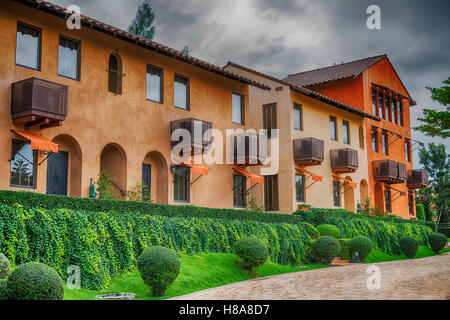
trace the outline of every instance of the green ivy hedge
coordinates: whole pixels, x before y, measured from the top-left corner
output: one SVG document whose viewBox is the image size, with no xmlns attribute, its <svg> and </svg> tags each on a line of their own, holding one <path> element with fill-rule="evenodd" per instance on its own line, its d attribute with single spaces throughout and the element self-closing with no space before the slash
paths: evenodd
<svg viewBox="0 0 450 320">
<path fill-rule="evenodd" d="M 246 236 L 254 236 L 260 239 L 268 246 L 270 260 L 280 264 L 298 264 L 306 262 L 305 247 L 310 242 L 305 228 L 298 224 L 263 223 L 255 221 L 243 221 L 226 219 L 178 218 L 150 215 L 137 212 L 100 212 L 78 211 L 67 209 L 55 209 L 49 210 L 27 207 L 17 204 L 10 206 L 0 203 L 0 249 L 15 266 L 30 261 L 42 262 L 54 268 L 64 280 L 68 277 L 66 272 L 69 265 L 80 266 L 82 287 L 89 289 L 98 289 L 104 287 L 112 277 L 131 269 L 144 248 L 152 246 L 165 246 L 179 253 L 193 254 L 203 252 L 232 252 L 235 241 Z"/>
<path fill-rule="evenodd" d="M 317 209 L 312 211 L 302 211 L 296 213 L 303 221 L 314 225 L 327 224 L 334 225 L 339 228 L 341 238 L 352 239 L 358 236 L 366 236 L 372 240 L 376 248 L 385 253 L 392 255 L 400 255 L 402 252 L 399 243 L 400 238 L 407 236 L 413 236 L 423 245 L 429 245 L 428 237 L 434 230 L 427 225 L 418 223 L 405 223 L 403 219 L 385 218 L 374 219 L 361 215 L 357 215 L 343 211 L 342 213 L 323 209 Z"/>
</svg>

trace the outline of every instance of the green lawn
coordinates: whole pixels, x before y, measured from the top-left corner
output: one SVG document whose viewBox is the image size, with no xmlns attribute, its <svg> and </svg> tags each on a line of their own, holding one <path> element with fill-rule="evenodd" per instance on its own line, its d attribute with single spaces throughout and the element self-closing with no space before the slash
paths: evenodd
<svg viewBox="0 0 450 320">
<path fill-rule="evenodd" d="M 395 256 L 391 256 L 375 249 L 373 249 L 367 257 L 365 261 L 365 263 L 372 263 L 392 261 L 410 259 L 403 255 Z M 419 248 L 415 258 L 422 258 L 426 257 L 435 256 L 436 254 L 429 247 L 425 246 L 419 246 Z M 445 248 L 439 252 L 441 254 L 446 252 L 450 252 L 450 248 Z"/>
<path fill-rule="evenodd" d="M 246 271 L 236 264 L 236 256 L 231 254 L 221 253 L 210 253 L 191 256 L 181 256 L 181 268 L 179 276 L 176 280 L 169 288 L 165 297 L 158 299 L 166 299 L 172 297 L 179 296 L 231 283 L 247 280 L 251 278 Z M 65 300 L 89 300 L 96 299 L 96 295 L 110 293 L 134 293 L 137 295 L 136 299 L 149 300 L 154 298 L 150 296 L 150 288 L 144 284 L 137 269 L 133 271 L 112 280 L 107 288 L 99 291 L 88 290 L 84 289 L 70 289 L 65 286 Z M 266 262 L 263 266 L 255 269 L 258 277 L 262 277 L 279 274 L 309 270 L 327 267 L 319 265 L 309 265 L 304 268 L 296 268 L 288 266 L 284 266 L 269 262 Z"/>
</svg>

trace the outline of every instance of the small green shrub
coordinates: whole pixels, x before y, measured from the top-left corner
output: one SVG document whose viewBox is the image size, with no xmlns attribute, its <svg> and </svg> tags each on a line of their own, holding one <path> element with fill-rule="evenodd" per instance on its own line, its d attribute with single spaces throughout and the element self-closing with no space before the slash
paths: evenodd
<svg viewBox="0 0 450 320">
<path fill-rule="evenodd" d="M 0 280 L 0 301 L 2 300 L 6 300 L 6 281 L 4 280 Z"/>
<path fill-rule="evenodd" d="M 416 216 L 418 220 L 422 221 L 426 221 L 426 219 L 424 207 L 422 204 L 416 204 Z"/>
<path fill-rule="evenodd" d="M 344 260 L 351 260 L 350 249 L 349 245 L 351 240 L 349 239 L 338 239 L 341 249 L 339 256 Z"/>
<path fill-rule="evenodd" d="M 42 263 L 31 262 L 20 265 L 12 272 L 7 281 L 6 294 L 8 300 L 62 300 L 64 296 L 63 282 L 57 272 L 52 268 Z"/>
<path fill-rule="evenodd" d="M 304 222 L 301 223 L 301 224 L 306 230 L 311 239 L 317 239 L 320 235 L 319 231 L 311 224 Z"/>
<path fill-rule="evenodd" d="M 338 241 L 334 237 L 328 236 L 323 236 L 314 242 L 314 250 L 315 254 L 319 257 L 320 261 L 326 264 L 331 263 L 340 252 L 340 245 Z"/>
<path fill-rule="evenodd" d="M 352 258 L 353 259 L 355 252 L 358 252 L 359 256 L 361 262 L 364 262 L 366 258 L 369 254 L 373 247 L 373 243 L 372 242 L 369 238 L 362 236 L 358 236 L 351 240 L 349 244 L 350 254 Z"/>
<path fill-rule="evenodd" d="M 4 279 L 8 277 L 10 268 L 10 263 L 6 256 L 2 253 L 0 251 L 0 279 Z"/>
<path fill-rule="evenodd" d="M 330 236 L 335 238 L 336 239 L 340 238 L 340 232 L 339 228 L 333 225 L 327 224 L 322 224 L 317 227 L 318 232 L 319 230 L 320 236 Z"/>
<path fill-rule="evenodd" d="M 243 260 L 243 264 L 248 268 L 252 268 L 263 265 L 266 261 L 268 257 L 268 249 L 266 245 L 262 241 L 255 237 L 246 237 L 240 239 L 235 243 L 234 247 L 236 255 Z"/>
<path fill-rule="evenodd" d="M 140 274 L 145 284 L 151 287 L 152 293 L 153 296 L 160 297 L 164 296 L 167 289 L 176 279 L 180 271 L 180 260 L 177 254 L 171 250 L 165 247 L 156 246 L 154 247 L 144 249 L 138 259 L 137 264 Z"/>
<path fill-rule="evenodd" d="M 406 257 L 410 258 L 414 258 L 415 257 L 419 247 L 419 243 L 417 239 L 413 237 L 409 236 L 400 239 L 399 243 L 403 253 L 404 253 Z"/>
<path fill-rule="evenodd" d="M 437 253 L 441 250 L 446 246 L 448 240 L 446 236 L 444 234 L 440 233 L 432 233 L 429 237 L 430 246 L 432 250 L 436 253 Z"/>
</svg>

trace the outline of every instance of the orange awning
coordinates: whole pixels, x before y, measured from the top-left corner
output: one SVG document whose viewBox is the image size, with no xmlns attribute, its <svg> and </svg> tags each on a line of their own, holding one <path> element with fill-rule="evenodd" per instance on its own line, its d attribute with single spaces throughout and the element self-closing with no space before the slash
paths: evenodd
<svg viewBox="0 0 450 320">
<path fill-rule="evenodd" d="M 322 182 L 323 178 L 323 177 L 313 173 L 303 168 L 301 168 L 297 167 L 296 170 L 298 174 L 306 174 L 304 173 L 311 175 L 312 180 L 320 182 Z"/>
<path fill-rule="evenodd" d="M 209 169 L 203 166 L 196 164 L 191 163 L 183 160 L 180 160 L 180 163 L 185 166 L 189 167 L 193 169 L 192 171 L 194 174 L 203 175 L 208 175 L 209 173 Z"/>
<path fill-rule="evenodd" d="M 246 176 L 250 177 L 250 181 L 253 183 L 260 184 L 264 184 L 264 178 L 253 173 L 243 170 L 244 169 L 233 168 L 236 172 Z"/>
<path fill-rule="evenodd" d="M 333 176 L 336 180 L 340 180 L 344 182 L 347 185 L 352 188 L 356 188 L 357 187 L 357 183 L 350 180 L 344 178 L 337 175 L 333 175 Z"/>
<path fill-rule="evenodd" d="M 36 150 L 51 152 L 58 153 L 58 144 L 55 143 L 38 134 L 31 133 L 19 131 L 20 130 L 13 130 L 15 133 L 23 137 L 31 142 L 31 149 Z"/>
</svg>

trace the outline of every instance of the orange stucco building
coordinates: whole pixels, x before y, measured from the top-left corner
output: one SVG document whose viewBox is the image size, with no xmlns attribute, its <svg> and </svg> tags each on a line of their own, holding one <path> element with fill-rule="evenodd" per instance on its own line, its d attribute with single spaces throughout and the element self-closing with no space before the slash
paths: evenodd
<svg viewBox="0 0 450 320">
<path fill-rule="evenodd" d="M 293 213 L 302 202 L 317 207 L 342 207 L 352 211 L 370 195 L 384 211 L 386 201 L 378 195 L 389 187 L 410 193 L 406 183 L 393 185 L 393 181 L 378 182 L 373 175 L 373 162 L 388 157 L 371 151 L 370 131 L 375 128 L 381 133 L 385 131 L 410 139 L 408 101 L 412 101 L 385 57 L 357 77 L 321 84 L 316 87 L 296 84 L 289 79 L 283 81 L 235 64 L 219 67 L 87 17 L 81 16 L 81 29 L 68 29 L 65 18 L 69 15 L 65 9 L 44 1 L 27 0 L 21 1 L 6 0 L 0 3 L 0 127 L 0 189 L 19 190 L 84 197 L 90 196 L 92 183 L 98 179 L 100 172 L 107 172 L 114 184 L 113 190 L 124 200 L 127 196 L 126 191 L 135 189 L 138 183 L 144 182 L 149 188 L 152 199 L 157 203 L 182 204 L 221 208 L 244 208 L 247 204 L 247 191 L 251 190 L 259 205 L 270 211 Z M 403 126 L 396 125 L 371 112 L 371 84 L 402 97 L 405 109 Z M 213 156 L 234 154 L 227 145 L 232 137 L 241 137 L 242 133 L 225 134 L 229 130 L 256 130 L 257 141 L 264 141 L 266 147 L 252 151 L 247 147 L 242 164 L 236 160 L 224 164 L 210 161 Z M 178 141 L 171 141 L 172 134 L 179 128 L 187 129 L 190 134 L 197 135 L 194 126 L 199 123 L 203 137 L 185 146 L 196 156 L 179 164 L 171 154 Z M 409 218 L 403 198 L 392 202 L 391 212 Z M 389 147 L 389 159 L 406 163 L 401 148 Z M 278 133 L 266 140 L 260 129 L 279 129 Z M 216 130 L 212 139 L 206 132 L 211 128 Z"/>
</svg>

